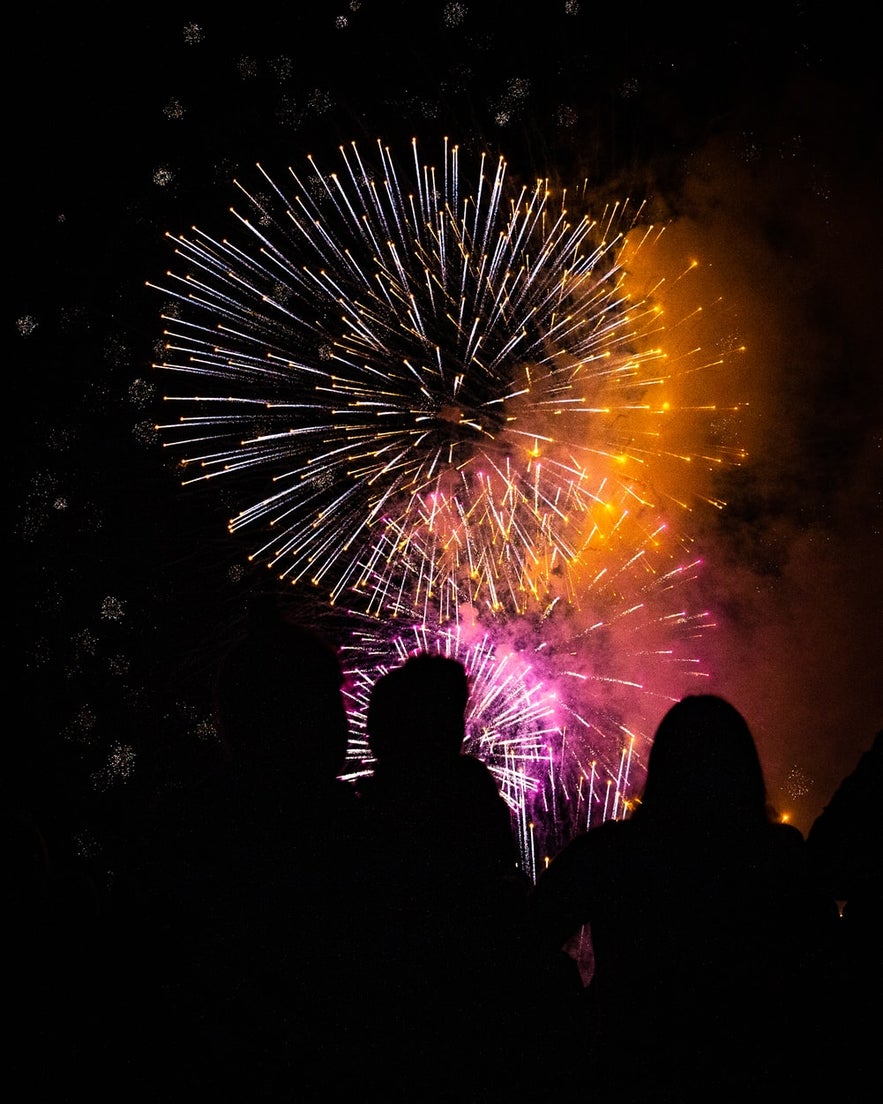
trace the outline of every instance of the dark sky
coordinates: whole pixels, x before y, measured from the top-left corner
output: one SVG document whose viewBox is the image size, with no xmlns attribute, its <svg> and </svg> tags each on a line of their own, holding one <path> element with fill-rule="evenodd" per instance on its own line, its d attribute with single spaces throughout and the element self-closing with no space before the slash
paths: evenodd
<svg viewBox="0 0 883 1104">
<path fill-rule="evenodd" d="M 150 370 L 161 333 L 158 298 L 146 289 L 172 262 L 164 233 L 222 224 L 235 176 L 251 174 L 257 161 L 279 171 L 312 153 L 330 164 L 341 142 L 433 143 L 449 135 L 466 148 L 501 153 L 523 178 L 586 179 L 609 193 L 645 194 L 670 218 L 676 244 L 697 250 L 746 350 L 736 385 L 749 411 L 741 431 L 750 459 L 719 488 L 728 508 L 696 519 L 695 537 L 708 552 L 704 594 L 719 626 L 705 647 L 713 684 L 743 710 L 758 737 L 774 802 L 805 829 L 883 722 L 883 681 L 876 649 L 881 615 L 881 371 L 878 328 L 880 233 L 879 58 L 860 5 L 733 5 L 706 22 L 685 10 L 556 1 L 540 6 L 503 3 L 382 3 L 343 1 L 224 13 L 174 4 L 113 16 L 29 4 L 11 38 L 21 74 L 9 87 L 7 229 L 12 231 L 9 312 L 10 581 L 16 675 L 31 701 L 16 753 L 31 800 L 80 820 L 198 742 L 205 723 L 205 689 L 219 649 L 232 633 L 256 578 L 225 526 L 230 504 L 182 492 L 149 432 L 162 388 Z"/>
</svg>

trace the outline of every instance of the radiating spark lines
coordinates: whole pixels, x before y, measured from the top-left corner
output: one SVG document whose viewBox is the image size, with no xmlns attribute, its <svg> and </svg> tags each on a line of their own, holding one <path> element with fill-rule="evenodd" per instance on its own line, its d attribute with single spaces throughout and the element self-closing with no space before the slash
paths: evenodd
<svg viewBox="0 0 883 1104">
<path fill-rule="evenodd" d="M 379 143 L 371 165 L 355 147 L 340 149 L 344 172 L 323 173 L 311 158 L 308 176 L 291 172 L 287 192 L 260 169 L 263 193 L 240 190 L 249 214 L 233 212 L 246 246 L 195 230 L 175 241 L 187 275 L 169 274 L 165 372 L 198 378 L 200 393 L 167 396 L 180 420 L 159 427 L 167 447 L 180 453 L 185 482 L 232 478 L 248 502 L 230 522 L 230 529 L 264 534 L 251 556 L 291 582 L 309 580 L 331 596 L 379 615 L 430 603 L 448 612 L 464 601 L 503 616 L 519 615 L 560 595 L 571 600 L 592 550 L 617 531 L 634 511 L 659 507 L 646 470 L 659 446 L 654 426 L 665 413 L 663 355 L 651 340 L 660 331 L 659 307 L 647 298 L 632 300 L 621 257 L 651 244 L 661 230 L 636 227 L 641 211 L 614 204 L 601 219 L 568 213 L 565 195 L 554 198 L 546 182 L 510 188 L 503 158 L 490 171 L 483 157 L 473 193 L 461 185 L 459 150 L 445 144 L 442 171 L 420 163 L 415 141 L 410 191 L 401 180 L 389 150 Z"/>
<path fill-rule="evenodd" d="M 417 650 L 443 651 L 464 661 L 472 682 L 467 749 L 488 763 L 517 823 L 524 865 L 534 873 L 538 855 L 594 820 L 626 815 L 642 771 L 647 737 L 661 710 L 707 675 L 696 644 L 713 622 L 708 611 L 694 609 L 690 589 L 702 566 L 683 521 L 698 507 L 725 508 L 705 474 L 741 462 L 745 455 L 723 430 L 740 410 L 702 391 L 703 374 L 721 372 L 727 358 L 694 336 L 704 311 L 682 293 L 699 266 L 682 262 L 671 279 L 652 262 L 665 239 L 643 204 L 609 203 L 593 214 L 589 189 L 555 190 L 546 179 L 528 186 L 512 181 L 506 159 L 483 156 L 464 173 L 459 148 L 445 140 L 438 166 L 422 162 L 415 140 L 405 170 L 379 140 L 369 158 L 354 143 L 341 149 L 336 172 L 313 160 L 278 181 L 260 165 L 255 186 L 240 184 L 229 237 L 197 229 L 171 238 L 179 267 L 153 288 L 164 293 L 166 403 L 176 416 L 156 427 L 187 485 L 224 485 L 239 502 L 228 529 L 249 542 L 249 557 L 355 619 L 348 643 L 351 777 L 371 769 L 363 725 L 370 688 L 382 672 Z"/>
</svg>

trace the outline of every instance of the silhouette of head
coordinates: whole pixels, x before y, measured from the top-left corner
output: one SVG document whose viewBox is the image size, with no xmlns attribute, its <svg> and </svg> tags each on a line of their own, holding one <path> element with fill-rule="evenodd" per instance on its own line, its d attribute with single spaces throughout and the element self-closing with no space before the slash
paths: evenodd
<svg viewBox="0 0 883 1104">
<path fill-rule="evenodd" d="M 368 740 L 372 753 L 378 761 L 386 762 L 440 754 L 459 754 L 465 738 L 465 712 L 469 694 L 468 677 L 462 663 L 449 657 L 428 653 L 422 653 L 408 659 L 403 665 L 388 672 L 375 683 L 370 699 L 367 720 Z"/>
<path fill-rule="evenodd" d="M 725 700 L 715 695 L 690 695 L 675 704 L 664 716 L 656 731 L 648 760 L 646 780 L 638 813 L 644 818 L 652 816 L 678 821 L 700 819 L 704 822 L 759 822 L 768 820 L 765 782 L 756 746 L 749 726 L 739 711 Z"/>
<path fill-rule="evenodd" d="M 217 720 L 223 742 L 238 761 L 272 758 L 306 778 L 335 777 L 343 770 L 349 728 L 341 691 L 344 677 L 338 655 L 328 642 L 315 631 L 287 620 L 272 596 L 258 598 L 251 607 L 245 637 L 230 649 L 220 666 L 215 689 Z"/>
</svg>

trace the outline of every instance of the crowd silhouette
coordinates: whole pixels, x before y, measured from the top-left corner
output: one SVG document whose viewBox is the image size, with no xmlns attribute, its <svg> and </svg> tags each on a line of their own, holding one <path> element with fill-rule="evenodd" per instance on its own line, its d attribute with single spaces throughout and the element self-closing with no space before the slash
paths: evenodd
<svg viewBox="0 0 883 1104">
<path fill-rule="evenodd" d="M 459 660 L 416 654 L 376 680 L 367 712 L 368 768 L 354 781 L 341 780 L 349 735 L 339 654 L 316 630 L 289 621 L 273 599 L 256 601 L 244 636 L 221 663 L 215 688 L 217 748 L 201 776 L 146 803 L 131 825 L 118 884 L 107 894 L 86 878 L 59 876 L 39 824 L 8 801 L 4 819 L 4 862 L 17 1032 L 9 1036 L 30 1099 L 212 1100 L 450 1102 L 581 1100 L 681 1104 L 720 1099 L 778 1101 L 828 1087 L 853 1100 L 870 1073 L 874 1031 L 862 993 L 881 979 L 880 733 L 806 836 L 770 813 L 759 754 L 748 723 L 734 705 L 712 694 L 688 696 L 665 712 L 652 741 L 643 793 L 626 817 L 592 826 L 564 845 L 534 882 L 520 867 L 511 813 L 488 767 L 464 751 L 470 678 Z M 574 952 L 577 939 L 591 942 L 592 977 L 582 977 Z"/>
</svg>

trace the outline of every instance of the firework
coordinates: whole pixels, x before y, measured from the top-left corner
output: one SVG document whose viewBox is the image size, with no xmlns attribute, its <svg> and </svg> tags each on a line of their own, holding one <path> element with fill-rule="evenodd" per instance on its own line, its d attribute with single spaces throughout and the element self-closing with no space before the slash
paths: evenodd
<svg viewBox="0 0 883 1104">
<path fill-rule="evenodd" d="M 737 410 L 708 402 L 696 383 L 700 370 L 725 362 L 690 341 L 692 306 L 662 321 L 692 263 L 668 280 L 647 261 L 663 239 L 641 206 L 613 202 L 592 215 L 586 189 L 557 193 L 542 179 L 529 187 L 510 183 L 506 161 L 481 158 L 471 188 L 461 181 L 460 150 L 445 141 L 439 167 L 421 163 L 415 141 L 407 174 L 380 142 L 371 161 L 355 145 L 341 149 L 339 171 L 326 173 L 311 159 L 281 185 L 259 166 L 257 187 L 237 185 L 243 210 L 232 209 L 235 236 L 216 237 L 197 229 L 172 239 L 184 273 L 168 273 L 164 373 L 193 387 L 165 396 L 179 417 L 156 427 L 189 483 L 211 485 L 219 478 L 241 498 L 230 531 L 255 534 L 250 557 L 357 619 L 346 650 L 350 669 L 351 773 L 371 769 L 363 729 L 368 697 L 376 677 L 417 650 L 440 651 L 463 660 L 472 682 L 467 749 L 488 763 L 518 823 L 525 865 L 535 872 L 538 819 L 548 848 L 563 824 L 568 832 L 626 811 L 658 713 L 705 675 L 695 643 L 710 623 L 706 610 L 692 611 L 688 588 L 701 566 L 683 526 L 670 523 L 701 499 L 722 506 L 694 475 L 742 459 L 721 428 Z"/>
<path fill-rule="evenodd" d="M 553 853 L 565 838 L 581 827 L 622 813 L 628 801 L 634 735 L 615 761 L 608 761 L 612 734 L 603 732 L 604 760 L 583 761 L 584 743 L 568 740 L 570 706 L 560 700 L 553 668 L 537 653 L 527 656 L 474 625 L 471 631 L 413 624 L 407 632 L 391 633 L 378 626 L 354 632 L 344 652 L 352 657 L 346 693 L 352 732 L 348 778 L 371 772 L 372 763 L 366 737 L 366 721 L 372 686 L 389 669 L 420 653 L 442 654 L 461 661 L 469 677 L 470 693 L 466 717 L 464 751 L 481 759 L 489 767 L 512 814 L 517 833 L 523 868 L 535 877 L 538 859 Z"/>
<path fill-rule="evenodd" d="M 535 875 L 538 861 L 553 854 L 573 834 L 607 818 L 625 815 L 642 783 L 648 739 L 657 715 L 678 698 L 671 688 L 707 678 L 696 646 L 711 625 L 708 611 L 688 612 L 689 588 L 701 565 L 684 563 L 665 577 L 649 576 L 639 590 L 634 573 L 628 575 L 628 601 L 606 594 L 607 619 L 586 623 L 578 607 L 558 603 L 539 617 L 482 622 L 478 612 L 462 606 L 455 621 L 437 622 L 368 619 L 348 634 L 343 650 L 347 667 L 347 697 L 351 736 L 346 776 L 353 779 L 373 769 L 366 737 L 367 710 L 373 685 L 384 673 L 420 652 L 444 654 L 462 662 L 471 680 L 464 751 L 482 759 L 489 766 L 512 813 L 524 869 Z"/>
<path fill-rule="evenodd" d="M 251 555 L 291 582 L 308 580 L 339 600 L 381 616 L 432 607 L 443 620 L 465 603 L 505 617 L 576 598 L 600 554 L 617 541 L 628 547 L 658 525 L 658 493 L 648 472 L 655 458 L 694 458 L 666 448 L 661 423 L 671 415 L 665 354 L 659 349 L 660 308 L 649 295 L 632 295 L 626 263 L 660 235 L 620 203 L 599 218 L 568 214 L 566 193 L 554 200 L 546 181 L 510 189 L 504 159 L 490 173 L 483 158 L 472 192 L 461 186 L 458 148 L 446 144 L 440 169 L 420 164 L 415 142 L 411 183 L 403 183 L 388 150 L 378 144 L 376 162 L 369 164 L 355 147 L 341 151 L 342 169 L 326 175 L 311 160 L 304 176 L 291 172 L 287 193 L 261 170 L 262 192 L 240 190 L 247 214 L 234 213 L 241 243 L 195 230 L 174 240 L 187 272 L 170 276 L 164 371 L 194 379 L 199 393 L 167 395 L 180 417 L 159 427 L 167 447 L 179 454 L 185 482 L 231 480 L 245 503 L 229 526 L 261 534 Z"/>
</svg>

